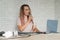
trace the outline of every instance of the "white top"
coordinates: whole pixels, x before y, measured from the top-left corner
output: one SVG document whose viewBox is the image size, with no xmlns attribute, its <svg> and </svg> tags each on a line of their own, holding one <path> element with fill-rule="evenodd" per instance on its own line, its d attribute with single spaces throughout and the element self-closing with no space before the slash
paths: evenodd
<svg viewBox="0 0 60 40">
<path fill-rule="evenodd" d="M 32 32 L 32 22 L 30 22 L 24 30 L 24 31 L 21 32 Z M 21 25 L 21 22 L 19 17 L 18 20 L 17 25 Z M 26 19 L 25 22 L 27 21 Z"/>
</svg>

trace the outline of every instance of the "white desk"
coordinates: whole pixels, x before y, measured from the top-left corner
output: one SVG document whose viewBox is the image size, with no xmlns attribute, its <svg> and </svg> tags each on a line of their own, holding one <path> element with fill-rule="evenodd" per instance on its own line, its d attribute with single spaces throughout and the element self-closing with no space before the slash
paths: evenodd
<svg viewBox="0 0 60 40">
<path fill-rule="evenodd" d="M 1 39 L 1 36 L 0 39 L 1 40 L 60 40 L 60 34 L 56 34 L 50 33 L 52 34 L 39 34 L 28 37 L 24 38 L 20 38 L 10 39 L 3 39 L 5 38 Z"/>
</svg>

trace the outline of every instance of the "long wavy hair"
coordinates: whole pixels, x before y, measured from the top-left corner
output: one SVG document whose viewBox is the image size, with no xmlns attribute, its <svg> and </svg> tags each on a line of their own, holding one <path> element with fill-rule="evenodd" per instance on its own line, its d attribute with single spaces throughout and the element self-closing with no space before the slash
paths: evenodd
<svg viewBox="0 0 60 40">
<path fill-rule="evenodd" d="M 26 24 L 24 22 L 24 7 L 27 6 L 28 7 L 30 11 L 29 10 L 29 15 L 31 15 L 32 16 L 30 7 L 28 6 L 30 5 L 24 4 L 20 7 L 20 11 L 19 16 L 21 21 L 21 25 L 22 25 Z M 27 16 L 27 21 L 29 18 L 29 16 Z M 33 23 L 33 20 L 32 21 Z"/>
</svg>

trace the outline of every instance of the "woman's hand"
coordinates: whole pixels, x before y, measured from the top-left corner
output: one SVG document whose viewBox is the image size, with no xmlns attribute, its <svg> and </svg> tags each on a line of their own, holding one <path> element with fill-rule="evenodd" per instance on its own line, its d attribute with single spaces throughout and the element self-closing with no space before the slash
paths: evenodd
<svg viewBox="0 0 60 40">
<path fill-rule="evenodd" d="M 33 17 L 31 16 L 29 16 L 28 22 L 30 23 L 32 21 Z"/>
</svg>

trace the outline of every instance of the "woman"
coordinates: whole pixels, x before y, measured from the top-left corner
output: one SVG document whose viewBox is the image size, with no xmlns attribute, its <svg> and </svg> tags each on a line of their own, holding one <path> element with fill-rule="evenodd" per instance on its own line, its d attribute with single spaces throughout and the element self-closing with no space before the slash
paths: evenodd
<svg viewBox="0 0 60 40">
<path fill-rule="evenodd" d="M 17 23 L 19 31 L 24 32 L 39 32 L 39 31 L 34 25 L 33 18 L 31 13 L 31 9 L 30 9 L 29 5 L 25 4 L 23 4 L 20 9 L 20 12 L 18 20 L 18 25 Z"/>
</svg>

